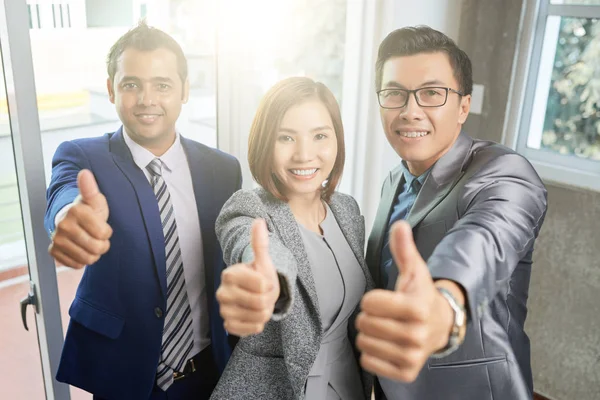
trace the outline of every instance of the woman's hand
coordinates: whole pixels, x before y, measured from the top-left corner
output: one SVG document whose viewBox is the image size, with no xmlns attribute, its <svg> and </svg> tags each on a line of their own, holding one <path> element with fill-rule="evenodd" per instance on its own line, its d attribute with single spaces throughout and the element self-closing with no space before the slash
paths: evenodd
<svg viewBox="0 0 600 400">
<path fill-rule="evenodd" d="M 255 258 L 253 262 L 248 264 L 235 264 L 225 269 L 222 273 L 220 286 L 215 295 L 220 305 L 220 314 L 224 320 L 224 327 L 228 332 L 238 336 L 245 336 L 262 332 L 266 323 L 270 320 L 273 313 L 275 304 L 280 294 L 279 278 L 268 251 L 268 231 L 264 220 L 256 219 L 252 226 L 251 244 Z"/>
</svg>

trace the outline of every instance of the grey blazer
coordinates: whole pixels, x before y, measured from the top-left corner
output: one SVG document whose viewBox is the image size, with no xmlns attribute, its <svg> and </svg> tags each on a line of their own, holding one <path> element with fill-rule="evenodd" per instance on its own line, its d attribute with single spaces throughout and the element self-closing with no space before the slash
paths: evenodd
<svg viewBox="0 0 600 400">
<path fill-rule="evenodd" d="M 266 325 L 262 333 L 240 339 L 220 380 L 210 399 L 242 399 L 246 400 L 281 399 L 302 399 L 306 380 L 317 356 L 323 335 L 316 291 L 311 268 L 296 221 L 287 203 L 277 199 L 261 188 L 253 190 L 241 190 L 235 193 L 224 206 L 216 222 L 216 231 L 227 265 L 252 261 L 254 257 L 250 243 L 250 228 L 254 218 L 262 218 L 266 221 L 269 232 L 269 252 L 283 284 L 288 297 Z M 372 289 L 374 284 L 364 260 L 364 219 L 354 198 L 335 192 L 329 204 L 338 224 L 365 274 L 368 290 Z M 370 375 L 363 371 L 362 376 L 365 398 L 369 398 L 373 381 Z M 356 333 L 353 320 L 359 310 L 358 306 L 348 324 L 350 340 L 354 346 Z"/>
<path fill-rule="evenodd" d="M 429 359 L 414 383 L 405 384 L 377 378 L 376 397 L 383 400 L 382 385 L 389 399 L 417 400 L 440 399 L 483 399 L 510 400 L 532 399 L 533 393 L 529 338 L 524 330 L 533 247 L 547 210 L 547 195 L 544 185 L 528 161 L 508 148 L 494 143 L 474 140 L 462 132 L 453 146 L 433 167 L 418 195 L 406 221 L 412 226 L 416 244 L 434 279 L 449 279 L 459 283 L 466 289 L 468 318 L 465 341 L 457 351 L 442 359 Z M 366 259 L 375 280 L 380 285 L 380 261 L 383 237 L 394 201 L 402 184 L 402 171 L 398 168 L 390 173 L 383 186 L 381 200 L 372 232 L 369 239 Z M 395 276 L 389 276 L 389 286 L 393 287 L 398 271 L 394 267 Z"/>
</svg>

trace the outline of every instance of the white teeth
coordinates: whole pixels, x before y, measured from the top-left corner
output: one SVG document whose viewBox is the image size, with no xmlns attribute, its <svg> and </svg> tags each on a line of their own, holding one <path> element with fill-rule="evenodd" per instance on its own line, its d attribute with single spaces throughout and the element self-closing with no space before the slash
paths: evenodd
<svg viewBox="0 0 600 400">
<path fill-rule="evenodd" d="M 306 170 L 302 170 L 292 169 L 291 171 L 294 175 L 307 176 L 314 174 L 317 170 L 316 168 L 314 169 Z"/>
<path fill-rule="evenodd" d="M 413 132 L 397 132 L 401 135 L 400 136 L 411 138 L 422 137 L 427 135 L 428 133 L 429 132 L 415 131 Z"/>
</svg>

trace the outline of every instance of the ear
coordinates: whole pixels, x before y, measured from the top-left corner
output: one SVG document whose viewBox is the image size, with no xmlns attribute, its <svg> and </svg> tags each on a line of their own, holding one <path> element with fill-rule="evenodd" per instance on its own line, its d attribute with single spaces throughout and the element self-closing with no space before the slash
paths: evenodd
<svg viewBox="0 0 600 400">
<path fill-rule="evenodd" d="M 460 105 L 459 116 L 458 121 L 460 124 L 464 124 L 466 122 L 468 115 L 470 111 L 471 95 L 467 95 L 462 97 Z"/>
<path fill-rule="evenodd" d="M 189 81 L 187 78 L 185 82 L 184 81 L 182 96 L 182 103 L 185 104 L 188 102 L 189 96 L 189 92 L 190 88 Z"/>
<path fill-rule="evenodd" d="M 115 94 L 112 80 L 109 78 L 107 78 L 107 89 L 109 97 L 109 101 L 113 104 L 115 104 Z"/>
</svg>

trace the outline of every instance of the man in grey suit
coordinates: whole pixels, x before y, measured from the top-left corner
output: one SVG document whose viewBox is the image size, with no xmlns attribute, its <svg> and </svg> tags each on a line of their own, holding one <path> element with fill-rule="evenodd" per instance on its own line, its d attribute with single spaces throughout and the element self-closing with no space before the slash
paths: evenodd
<svg viewBox="0 0 600 400">
<path fill-rule="evenodd" d="M 378 288 L 364 295 L 357 325 L 360 333 L 357 339 L 363 367 L 378 375 L 375 391 L 377 399 L 402 400 L 452 399 L 532 399 L 533 393 L 529 340 L 524 330 L 533 246 L 546 213 L 547 195 L 544 185 L 528 161 L 508 148 L 495 143 L 475 140 L 460 131 L 469 113 L 472 84 L 471 64 L 467 55 L 447 36 L 428 27 L 407 27 L 392 32 L 380 45 L 376 67 L 377 92 L 383 126 L 389 142 L 403 161 L 385 180 L 380 204 L 367 248 L 367 261 Z"/>
</svg>

